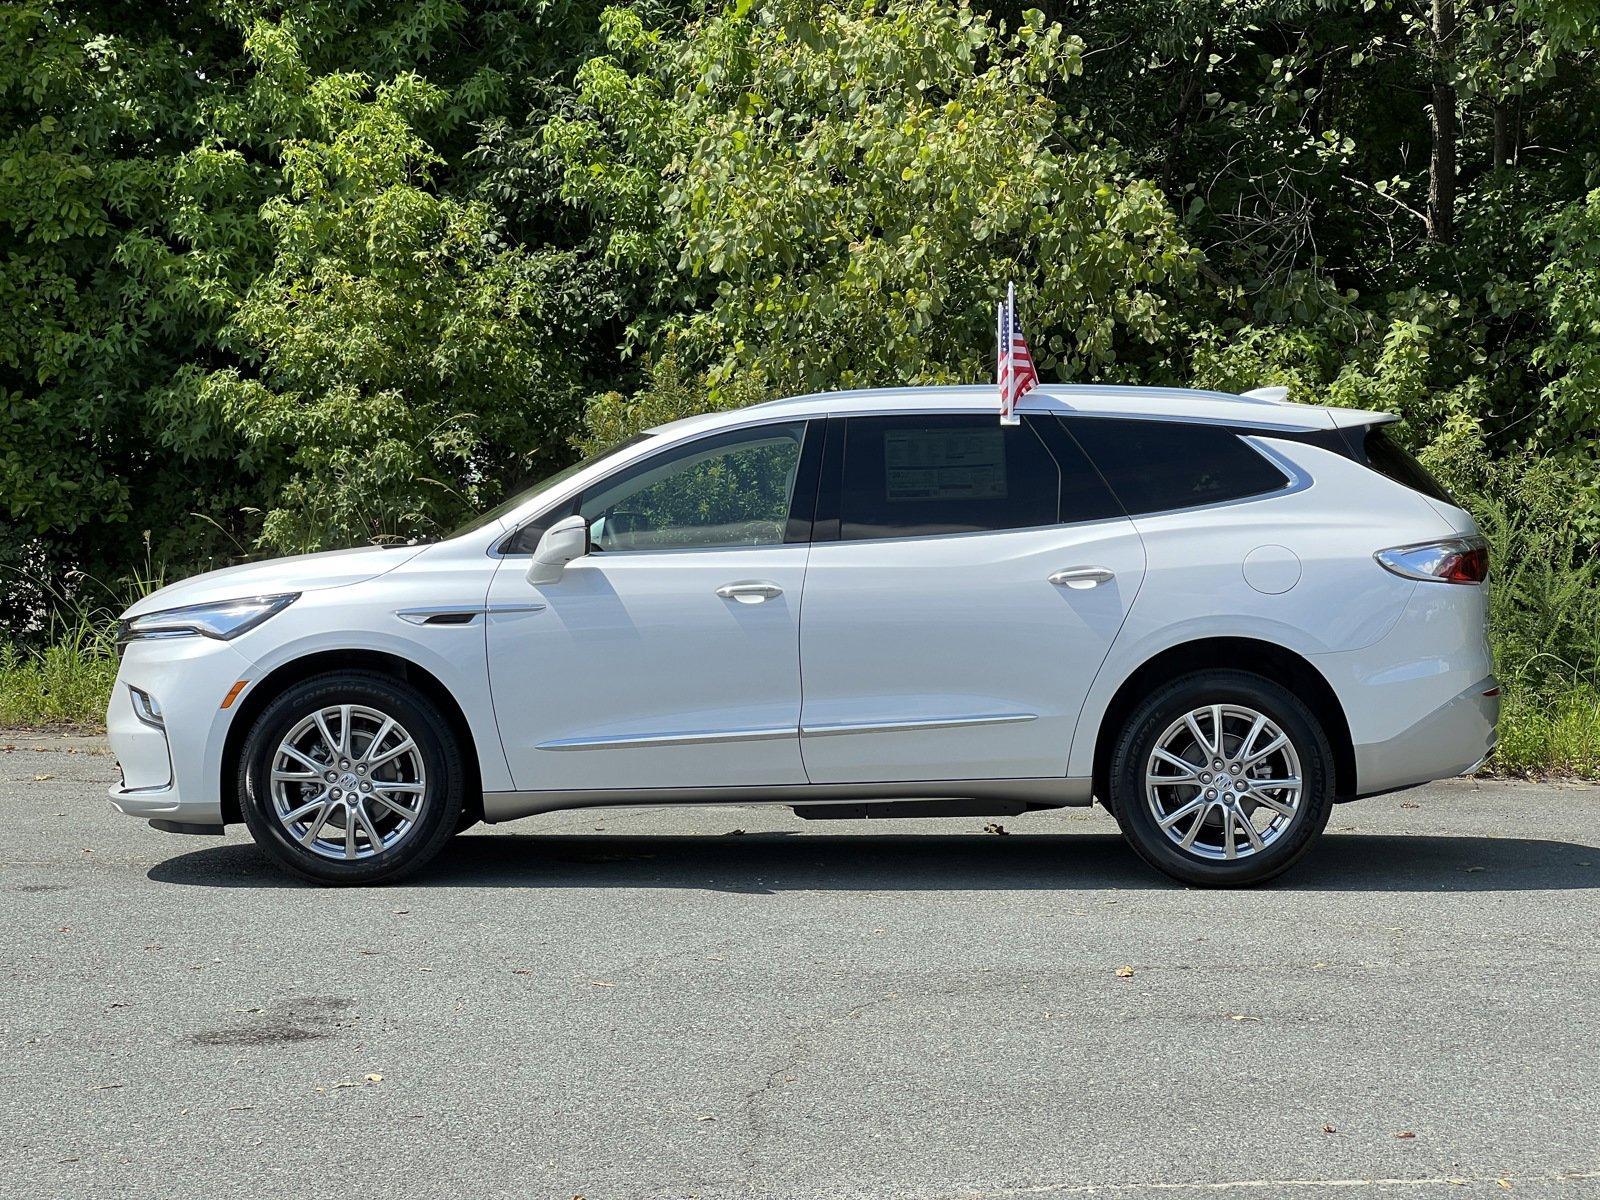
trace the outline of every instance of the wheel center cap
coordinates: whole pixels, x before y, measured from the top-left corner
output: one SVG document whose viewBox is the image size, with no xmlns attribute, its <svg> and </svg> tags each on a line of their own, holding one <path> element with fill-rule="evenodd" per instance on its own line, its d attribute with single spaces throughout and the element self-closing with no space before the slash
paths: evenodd
<svg viewBox="0 0 1600 1200">
<path fill-rule="evenodd" d="M 358 786 L 358 781 L 356 776 L 352 773 L 346 773 L 341 778 L 340 782 L 341 787 L 354 791 Z"/>
</svg>

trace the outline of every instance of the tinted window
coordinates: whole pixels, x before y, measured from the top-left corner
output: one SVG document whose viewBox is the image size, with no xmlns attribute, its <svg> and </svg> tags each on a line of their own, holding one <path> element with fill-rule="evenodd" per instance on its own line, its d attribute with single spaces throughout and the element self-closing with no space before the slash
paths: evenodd
<svg viewBox="0 0 1600 1200">
<path fill-rule="evenodd" d="M 1290 482 L 1283 472 L 1228 428 L 1197 423 L 1093 418 L 1062 418 L 1130 514 L 1159 512 L 1234 500 L 1278 490 Z"/>
<path fill-rule="evenodd" d="M 805 426 L 801 421 L 740 430 L 707 438 L 673 450 L 624 471 L 620 476 L 597 484 L 583 495 L 578 512 L 591 522 L 592 547 L 597 551 L 648 550 L 782 544 L 785 539 Z"/>
<path fill-rule="evenodd" d="M 1061 481 L 1057 464 L 1039 437 L 1026 425 L 1002 426 L 993 414 L 850 418 L 846 423 L 839 510 L 842 540 L 921 536 L 1050 525 L 1057 519 Z"/>
<path fill-rule="evenodd" d="M 1023 417 L 1024 423 L 1040 435 L 1060 469 L 1061 484 L 1058 521 L 1067 524 L 1078 523 L 1124 516 L 1124 510 L 1110 491 L 1105 481 L 1061 422 L 1053 417 L 1029 417 Z"/>
<path fill-rule="evenodd" d="M 1362 457 L 1368 466 L 1395 482 L 1432 498 L 1451 504 L 1456 504 L 1449 494 L 1407 450 L 1390 437 L 1383 426 L 1371 426 L 1366 429 L 1362 444 Z"/>
</svg>

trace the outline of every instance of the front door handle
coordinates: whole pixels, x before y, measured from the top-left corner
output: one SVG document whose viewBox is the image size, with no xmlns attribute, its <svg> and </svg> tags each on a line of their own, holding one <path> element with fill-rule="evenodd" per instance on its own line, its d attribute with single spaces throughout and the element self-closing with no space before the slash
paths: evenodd
<svg viewBox="0 0 1600 1200">
<path fill-rule="evenodd" d="M 1052 574 L 1047 578 L 1051 584 L 1080 590 L 1094 587 L 1114 578 L 1114 571 L 1103 567 L 1090 566 L 1061 570 Z"/>
<path fill-rule="evenodd" d="M 716 589 L 716 595 L 725 599 L 730 599 L 745 604 L 756 604 L 782 595 L 783 589 L 774 583 L 763 581 L 744 581 L 724 585 Z"/>
</svg>

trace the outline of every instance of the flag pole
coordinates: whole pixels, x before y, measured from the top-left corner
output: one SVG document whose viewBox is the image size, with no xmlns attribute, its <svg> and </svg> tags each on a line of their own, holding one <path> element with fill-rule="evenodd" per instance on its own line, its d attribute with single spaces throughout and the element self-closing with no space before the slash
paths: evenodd
<svg viewBox="0 0 1600 1200">
<path fill-rule="evenodd" d="M 996 380 L 1001 417 L 1004 421 L 1005 387 L 1005 374 L 1007 355 L 1005 320 L 1006 312 L 1004 300 L 997 303 L 997 331 Z"/>
<path fill-rule="evenodd" d="M 1013 340 L 1015 336 L 1016 323 L 1014 303 L 1014 284 L 1009 280 L 1001 325 L 1001 407 L 1001 425 L 1020 425 L 1020 418 L 1013 409 L 1019 397 L 1015 395 L 1013 381 L 1014 366 L 1013 355 Z"/>
</svg>

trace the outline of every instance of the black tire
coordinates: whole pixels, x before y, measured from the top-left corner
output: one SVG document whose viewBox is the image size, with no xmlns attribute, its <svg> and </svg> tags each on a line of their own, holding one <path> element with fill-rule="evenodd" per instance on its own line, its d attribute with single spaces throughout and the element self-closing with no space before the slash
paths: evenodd
<svg viewBox="0 0 1600 1200">
<path fill-rule="evenodd" d="M 433 859 L 461 826 L 467 774 L 457 740 L 435 705 L 416 689 L 395 678 L 378 673 L 352 670 L 318 675 L 289 687 L 266 707 L 248 733 L 237 765 L 241 813 L 256 843 L 275 864 L 300 877 L 322 884 L 351 885 L 389 883 L 417 871 Z M 377 767 L 361 782 L 363 814 L 355 814 L 347 800 L 329 801 L 324 832 L 343 831 L 347 822 L 356 826 L 352 837 L 360 857 L 340 859 L 317 853 L 293 837 L 281 817 L 270 786 L 273 763 L 286 737 L 317 713 L 346 705 L 393 719 L 401 733 L 390 733 L 386 748 L 407 734 L 416 748 L 402 757 L 411 772 L 395 766 Z M 314 776 L 286 787 L 295 793 L 283 802 L 292 809 L 336 795 L 357 795 L 338 783 L 355 776 L 332 761 L 321 764 L 340 777 L 326 786 Z M 397 810 L 375 803 L 370 790 L 384 772 L 393 773 L 395 785 L 422 789 L 416 803 L 397 792 L 392 798 L 411 806 L 416 818 L 407 823 Z M 313 758 L 328 752 L 326 739 L 309 732 Z M 360 716 L 351 719 L 353 746 L 361 748 Z M 376 717 L 367 717 L 370 739 L 382 727 Z M 336 719 L 327 722 L 339 741 L 346 739 Z M 306 826 L 322 814 L 320 808 L 306 818 Z M 365 832 L 369 827 L 380 835 L 377 844 Z M 368 811 L 370 826 L 356 819 Z M 326 841 L 311 830 L 313 844 Z M 365 771 L 355 755 L 351 761 Z"/>
<path fill-rule="evenodd" d="M 1240 886 L 1260 883 L 1282 873 L 1302 857 L 1325 828 L 1334 802 L 1334 759 L 1327 737 L 1315 715 L 1297 696 L 1275 682 L 1247 671 L 1216 669 L 1189 674 L 1159 687 L 1131 713 L 1114 745 L 1109 776 L 1109 805 L 1127 841 L 1147 863 L 1176 880 L 1202 886 Z M 1219 853 L 1227 809 L 1206 804 L 1194 818 L 1203 824 L 1197 841 L 1201 850 L 1186 849 L 1164 831 L 1146 793 L 1145 777 L 1158 741 L 1188 714 L 1213 705 L 1242 706 L 1266 717 L 1280 728 L 1299 763 L 1301 790 L 1298 804 L 1260 849 L 1248 848 L 1239 858 L 1209 858 L 1205 852 Z M 1190 801 L 1199 803 L 1204 789 L 1197 784 L 1153 789 L 1166 805 L 1169 819 Z M 1239 750 L 1241 715 L 1231 714 L 1224 718 L 1225 740 Z M 1244 791 L 1240 803 L 1271 823 L 1273 811 Z M 1242 824 L 1230 823 L 1227 836 L 1237 842 L 1244 831 Z M 1179 840 L 1191 825 L 1181 820 L 1175 827 Z M 1181 758 L 1199 757 L 1197 743 Z M 1282 799 L 1286 793 L 1269 791 L 1264 794 Z M 1236 774 L 1225 785 L 1238 787 Z M 1214 739 L 1202 720 L 1201 732 Z"/>
</svg>

